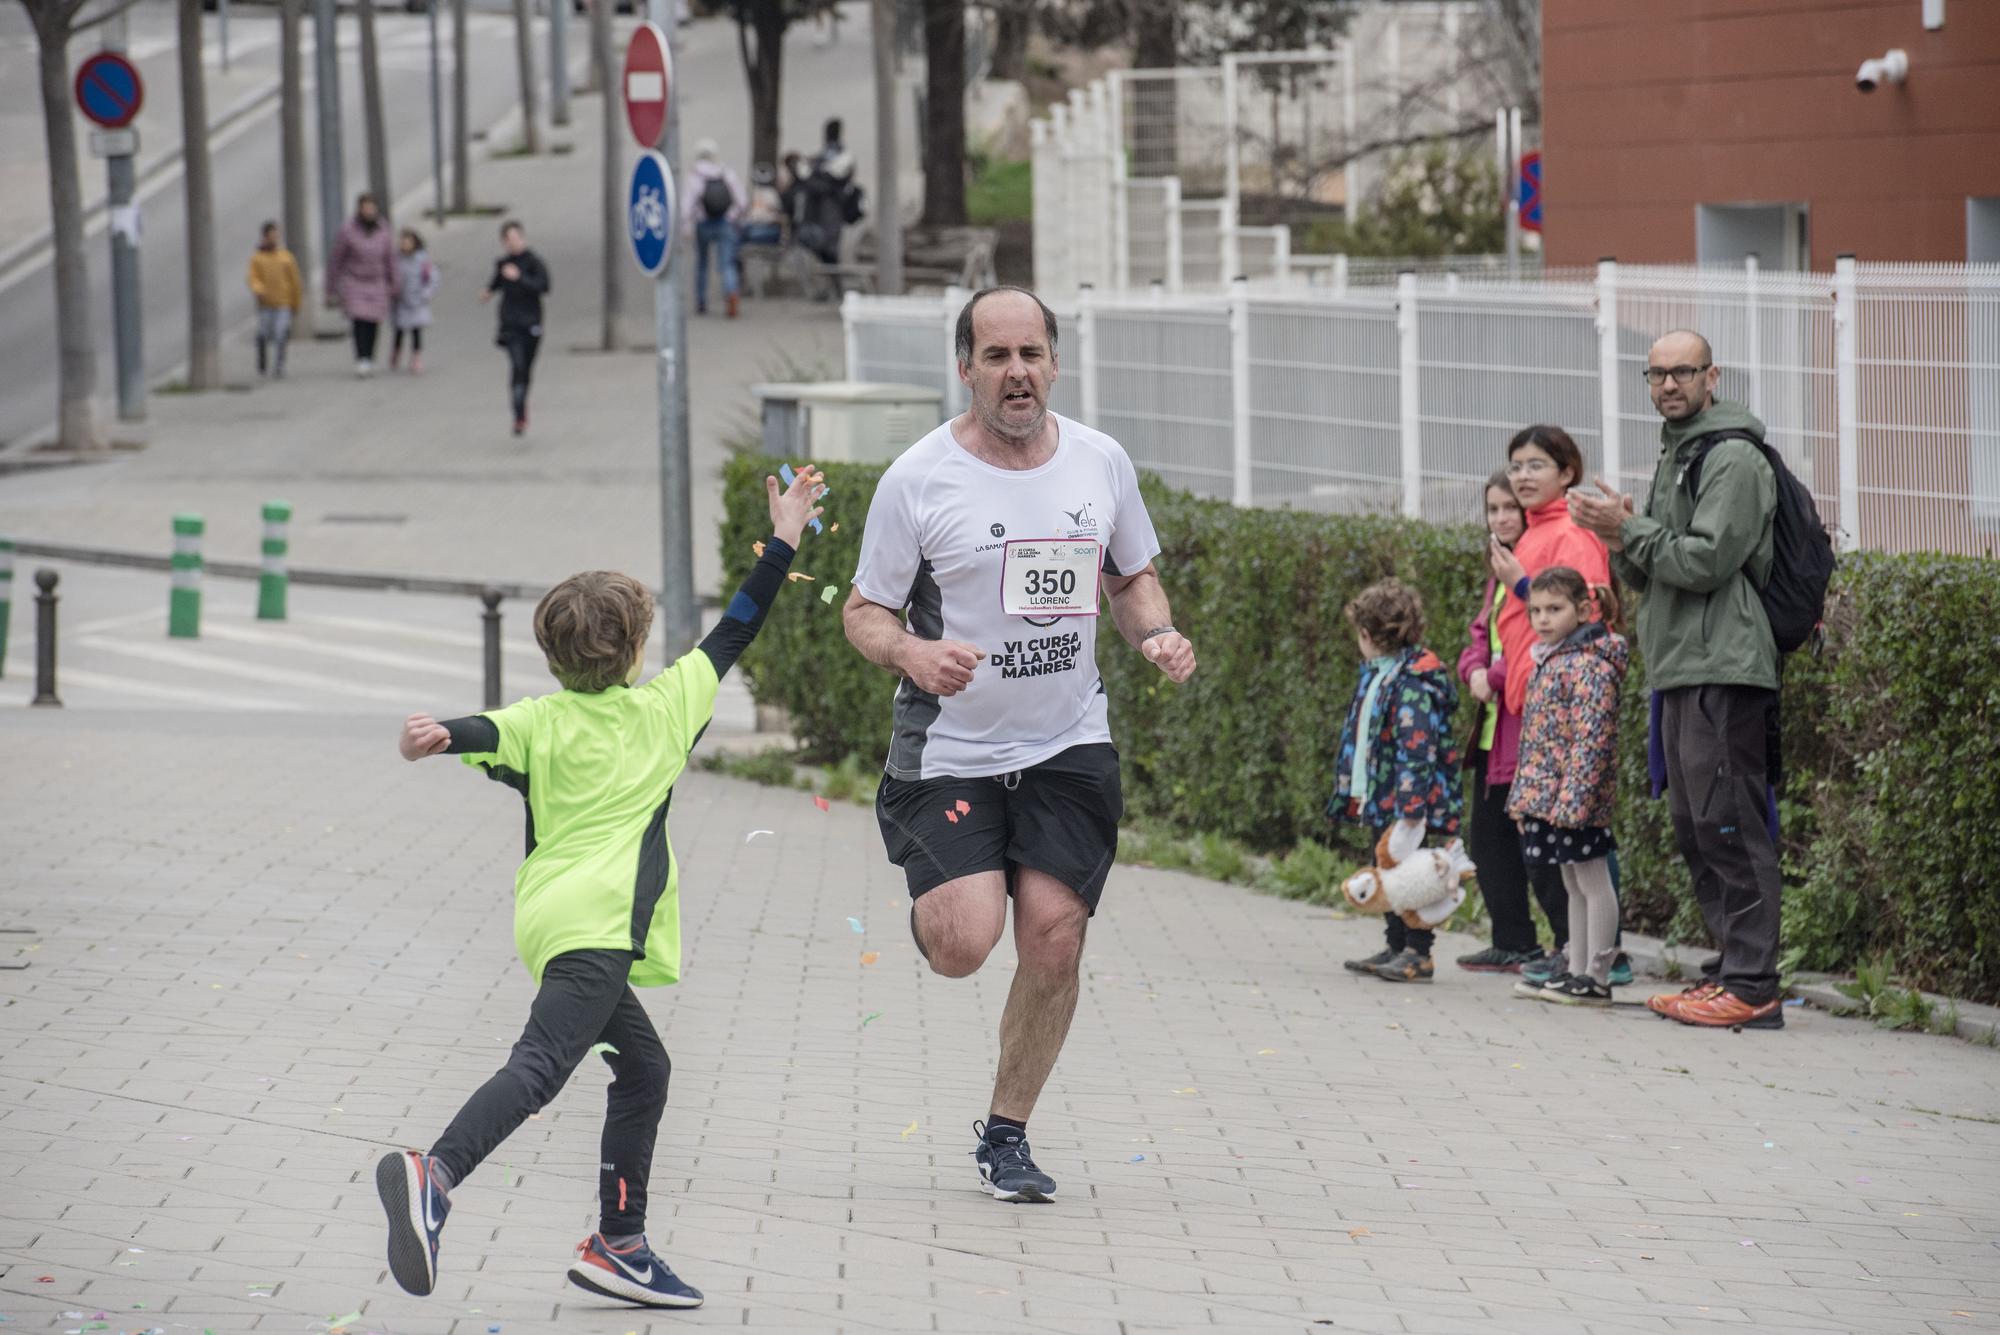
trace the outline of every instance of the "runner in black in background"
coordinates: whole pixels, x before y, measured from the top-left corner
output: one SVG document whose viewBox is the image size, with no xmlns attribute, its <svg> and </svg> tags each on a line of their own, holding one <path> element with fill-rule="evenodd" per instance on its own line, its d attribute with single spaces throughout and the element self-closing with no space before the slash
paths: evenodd
<svg viewBox="0 0 2000 1335">
<path fill-rule="evenodd" d="M 527 426 L 527 401 L 532 367 L 543 332 L 542 300 L 550 288 L 548 270 L 539 256 L 528 247 L 521 222 L 511 219 L 502 224 L 500 232 L 505 254 L 496 260 L 494 272 L 480 300 L 485 303 L 497 291 L 502 295 L 496 343 L 508 352 L 510 368 L 510 388 L 514 435 L 523 435 Z"/>
</svg>

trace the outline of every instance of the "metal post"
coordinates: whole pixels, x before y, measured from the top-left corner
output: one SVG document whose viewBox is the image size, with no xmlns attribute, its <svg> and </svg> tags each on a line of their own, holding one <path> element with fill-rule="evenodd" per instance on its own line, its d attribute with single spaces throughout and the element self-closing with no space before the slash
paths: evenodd
<svg viewBox="0 0 2000 1335">
<path fill-rule="evenodd" d="M 1332 270 L 1335 296 L 1342 298 L 1348 296 L 1349 278 L 1349 256 L 1345 253 L 1337 253 L 1333 258 Z"/>
<path fill-rule="evenodd" d="M 666 659 L 671 663 L 694 647 L 700 631 L 693 584 L 691 497 L 692 477 L 689 450 L 689 402 L 686 370 L 686 292 L 692 272 L 690 247 L 670 244 L 667 258 L 655 280 L 656 378 L 659 406 L 658 437 L 660 461 L 663 579 L 660 591 Z M 675 0 L 649 0 L 649 18 L 667 34 L 669 75 L 662 147 L 670 173 L 680 164 L 680 127 L 678 111 L 682 78 L 677 60 L 680 43 Z M 669 229 L 678 229 L 679 219 L 668 218 Z"/>
<path fill-rule="evenodd" d="M 226 74 L 230 72 L 229 33 L 229 0 L 217 0 L 217 19 L 221 69 Z"/>
<path fill-rule="evenodd" d="M 1123 134 L 1124 88 L 1120 71 L 1108 73 L 1105 118 L 1105 150 L 1109 157 L 1113 224 L 1113 289 L 1122 296 L 1131 286 L 1130 259 L 1130 205 L 1128 173 Z"/>
<path fill-rule="evenodd" d="M 862 378 L 859 373 L 861 361 L 858 325 L 861 307 L 861 296 L 857 290 L 850 288 L 842 295 L 841 308 L 843 330 L 844 376 L 850 380 L 858 380 Z"/>
<path fill-rule="evenodd" d="M 469 107 L 469 48 L 467 0 L 453 0 L 452 63 L 452 122 L 453 126 L 452 207 L 455 212 L 469 212 L 473 205 L 471 193 Z"/>
<path fill-rule="evenodd" d="M 1854 255 L 1841 253 L 1835 260 L 1834 313 L 1836 348 L 1838 455 L 1838 536 L 1842 550 L 1851 551 L 1860 547 L 1861 519 L 1858 474 L 1858 274 Z"/>
<path fill-rule="evenodd" d="M 572 0 L 550 0 L 550 29 L 549 34 L 550 56 L 550 117 L 552 126 L 567 127 L 570 123 L 570 88 L 567 51 L 567 30 Z M 612 108 L 607 104 L 607 114 Z"/>
<path fill-rule="evenodd" d="M 1617 264 L 1614 258 L 1606 257 L 1599 261 L 1597 273 L 1597 303 L 1596 330 L 1599 342 L 1598 353 L 1602 455 L 1601 468 L 1606 479 L 1622 490 L 1620 475 L 1622 465 L 1620 408 L 1622 395 L 1619 360 L 1619 324 L 1617 296 Z"/>
<path fill-rule="evenodd" d="M 263 504 L 262 567 L 260 573 L 257 612 L 258 619 L 285 620 L 287 616 L 288 572 L 288 527 L 292 512 L 290 504 L 279 499 Z"/>
<path fill-rule="evenodd" d="M 1249 293 L 1247 279 L 1235 275 L 1229 285 L 1229 332 L 1231 356 L 1232 410 L 1233 503 L 1241 508 L 1252 505 L 1251 404 L 1250 400 Z"/>
<path fill-rule="evenodd" d="M 143 311 L 139 253 L 142 217 L 134 200 L 137 180 L 132 153 L 106 157 L 108 230 L 111 260 L 113 323 L 118 419 L 129 422 L 144 421 L 146 413 L 146 385 L 143 360 Z M 103 49 L 124 52 L 127 44 L 127 12 L 122 11 L 107 25 Z M 136 149 L 137 131 L 131 131 Z"/>
<path fill-rule="evenodd" d="M 331 259 L 343 217 L 344 176 L 340 103 L 336 0 L 314 0 L 314 75 L 318 132 L 321 239 L 321 256 Z"/>
<path fill-rule="evenodd" d="M 1163 200 L 1167 226 L 1166 255 L 1166 283 L 1169 290 L 1177 294 L 1182 291 L 1184 258 L 1180 182 L 1178 177 L 1167 177 Z"/>
<path fill-rule="evenodd" d="M 486 588 L 480 596 L 484 609 L 482 616 L 483 644 L 483 708 L 487 710 L 499 709 L 502 705 L 501 615 L 499 607 L 504 595 L 498 589 Z"/>
<path fill-rule="evenodd" d="M 870 18 L 875 100 L 877 179 L 876 186 L 877 290 L 884 295 L 900 295 L 904 284 L 904 259 L 900 203 L 897 112 L 898 108 L 895 42 L 897 0 L 872 0 Z"/>
<path fill-rule="evenodd" d="M 1743 367 L 1748 381 L 1748 402 L 1759 412 L 1768 408 L 1762 392 L 1759 290 L 1760 269 L 1758 256 L 1753 253 L 1745 256 L 1745 313 L 1747 328 L 1746 355 Z"/>
<path fill-rule="evenodd" d="M 440 0 L 428 0 L 426 7 L 428 38 L 430 114 L 434 185 L 434 210 L 437 223 L 442 226 L 447 208 L 444 182 L 441 54 L 437 11 Z"/>
<path fill-rule="evenodd" d="M 37 625 L 36 654 L 36 692 L 30 704 L 36 706 L 60 707 L 62 702 L 56 692 L 56 619 L 58 598 L 55 592 L 59 577 L 54 570 L 44 568 L 37 571 L 35 579 L 38 590 L 36 601 Z"/>
<path fill-rule="evenodd" d="M 0 675 L 4 675 L 4 669 L 11 610 L 12 585 L 15 557 L 15 543 L 12 539 L 0 538 Z"/>
<path fill-rule="evenodd" d="M 1081 286 L 1078 294 L 1076 332 L 1080 387 L 1080 413 L 1084 424 L 1095 427 L 1100 417 L 1100 392 L 1095 339 L 1095 316 L 1092 285 L 1087 283 Z"/>
<path fill-rule="evenodd" d="M 1240 144 L 1237 97 L 1238 90 L 1237 63 L 1235 56 L 1224 55 L 1222 72 L 1225 138 L 1225 211 L 1221 219 L 1222 279 L 1231 281 L 1242 275 L 1238 231 L 1240 224 Z"/>
<path fill-rule="evenodd" d="M 1508 276 L 1513 279 L 1518 277 L 1521 241 L 1520 212 L 1520 162 L 1522 154 L 1521 114 L 1519 108 L 1510 108 L 1507 114 L 1508 147 L 1505 178 L 1506 190 L 1506 237 Z"/>
<path fill-rule="evenodd" d="M 1414 272 L 1406 271 L 1399 275 L 1397 290 L 1397 327 L 1399 335 L 1399 406 L 1402 479 L 1402 514 L 1409 518 L 1420 518 L 1422 495 L 1417 280 Z"/>
<path fill-rule="evenodd" d="M 198 515 L 183 514 L 173 517 L 174 549 L 170 559 L 170 600 L 168 633 L 171 638 L 198 638 L 201 604 L 202 540 L 206 522 Z"/>
</svg>

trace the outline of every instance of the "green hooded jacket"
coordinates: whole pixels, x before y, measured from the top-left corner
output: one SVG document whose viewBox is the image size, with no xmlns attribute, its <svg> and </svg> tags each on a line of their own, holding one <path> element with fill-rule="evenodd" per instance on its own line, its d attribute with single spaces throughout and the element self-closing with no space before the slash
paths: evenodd
<svg viewBox="0 0 2000 1335">
<path fill-rule="evenodd" d="M 1742 405 L 1716 400 L 1692 419 L 1663 423 L 1661 452 L 1649 496 L 1641 512 L 1623 522 L 1620 534 L 1624 550 L 1612 553 L 1612 567 L 1621 580 L 1642 594 L 1637 619 L 1637 636 L 1649 688 L 1660 691 L 1710 683 L 1778 689 L 1780 656 L 1756 589 L 1767 580 L 1772 565 L 1776 480 L 1769 463 L 1749 441 L 1730 440 L 1713 447 L 1701 467 L 1699 495 L 1690 499 L 1682 475 L 1700 436 L 1735 428 L 1763 440 L 1766 426 Z"/>
</svg>

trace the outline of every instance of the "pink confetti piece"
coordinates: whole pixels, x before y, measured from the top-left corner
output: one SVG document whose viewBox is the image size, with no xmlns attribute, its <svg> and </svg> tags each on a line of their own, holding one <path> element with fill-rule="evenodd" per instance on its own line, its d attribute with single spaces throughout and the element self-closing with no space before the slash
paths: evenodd
<svg viewBox="0 0 2000 1335">
<path fill-rule="evenodd" d="M 828 799 L 820 795 L 813 795 L 812 800 L 815 806 L 822 812 L 830 812 L 830 803 Z"/>
</svg>

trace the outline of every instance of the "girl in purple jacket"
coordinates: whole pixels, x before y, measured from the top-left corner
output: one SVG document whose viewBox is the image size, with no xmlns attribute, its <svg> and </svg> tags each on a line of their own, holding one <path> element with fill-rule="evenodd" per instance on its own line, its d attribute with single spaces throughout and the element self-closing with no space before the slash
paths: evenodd
<svg viewBox="0 0 2000 1335">
<path fill-rule="evenodd" d="M 1549 922 L 1559 951 L 1567 942 L 1567 894 L 1558 867 L 1525 865 L 1517 827 L 1506 811 L 1517 762 L 1522 718 L 1505 706 L 1505 686 L 1510 667 L 1502 653 L 1496 623 L 1501 602 L 1508 595 L 1490 576 L 1456 671 L 1472 695 L 1482 703 L 1476 731 L 1463 749 L 1468 770 L 1469 846 L 1494 936 L 1488 948 L 1456 959 L 1460 967 L 1475 972 L 1515 972 L 1543 957 L 1530 907 L 1530 888 Z M 1491 475 L 1484 492 L 1484 513 L 1489 534 L 1510 549 L 1525 530 L 1525 516 L 1503 469 Z"/>
</svg>

